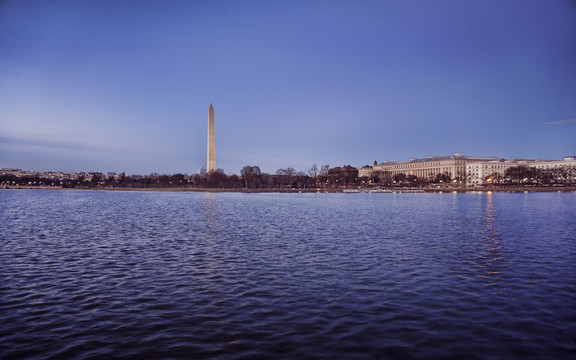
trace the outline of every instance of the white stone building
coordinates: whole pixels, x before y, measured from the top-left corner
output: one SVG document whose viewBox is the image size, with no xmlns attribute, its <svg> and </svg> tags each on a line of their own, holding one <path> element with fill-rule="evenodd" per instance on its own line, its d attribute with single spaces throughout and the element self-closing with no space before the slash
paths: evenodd
<svg viewBox="0 0 576 360">
<path fill-rule="evenodd" d="M 408 175 L 414 175 L 423 179 L 433 179 L 439 174 L 444 174 L 449 176 L 454 180 L 466 180 L 467 165 L 479 162 L 497 161 L 502 159 L 496 157 L 464 156 L 460 153 L 456 153 L 451 156 L 445 156 L 439 157 L 433 156 L 421 159 L 411 159 L 404 161 L 386 161 L 373 165 L 373 171 L 381 171 L 391 177 L 401 173 Z"/>
<path fill-rule="evenodd" d="M 466 182 L 470 185 L 479 185 L 491 181 L 490 176 L 503 176 L 508 168 L 518 166 L 523 166 L 534 167 L 540 169 L 552 169 L 567 166 L 576 168 L 576 156 L 564 157 L 564 160 L 538 160 L 518 159 L 490 161 L 485 161 L 470 163 L 466 165 Z"/>
<path fill-rule="evenodd" d="M 358 176 L 361 177 L 370 177 L 370 176 L 372 173 L 372 167 L 368 166 L 365 166 L 361 168 L 360 167 Z"/>
</svg>

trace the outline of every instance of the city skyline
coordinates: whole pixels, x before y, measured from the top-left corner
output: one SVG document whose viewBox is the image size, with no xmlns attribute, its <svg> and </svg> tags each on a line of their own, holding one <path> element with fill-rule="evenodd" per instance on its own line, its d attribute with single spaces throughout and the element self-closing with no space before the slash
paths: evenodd
<svg viewBox="0 0 576 360">
<path fill-rule="evenodd" d="M 31 1 L 27 2 L 7 1 L 0 5 L 0 103 L 0 167 L 68 171 L 123 171 L 134 174 L 161 173 L 197 173 L 206 163 L 205 104 L 212 102 L 219 110 L 219 168 L 238 175 L 244 165 L 256 165 L 269 174 L 290 166 L 304 171 L 314 164 L 361 166 L 377 162 L 457 153 L 508 158 L 557 159 L 576 154 L 576 68 L 576 5 L 568 0 L 549 3 L 527 1 L 415 2 L 394 1 L 349 3 L 343 2 L 193 2 L 168 6 L 150 2 L 109 4 Z"/>
</svg>

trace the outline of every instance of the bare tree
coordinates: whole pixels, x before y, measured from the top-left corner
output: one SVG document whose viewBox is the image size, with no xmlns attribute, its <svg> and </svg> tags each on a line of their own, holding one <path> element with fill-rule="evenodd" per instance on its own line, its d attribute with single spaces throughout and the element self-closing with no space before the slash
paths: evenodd
<svg viewBox="0 0 576 360">
<path fill-rule="evenodd" d="M 288 186 L 288 187 L 292 187 L 293 181 L 294 183 L 294 179 L 297 175 L 297 171 L 294 168 L 290 167 L 289 166 L 286 170 L 285 174 Z"/>
<path fill-rule="evenodd" d="M 317 188 L 318 184 L 318 178 L 320 171 L 320 170 L 316 164 L 313 164 L 313 165 L 308 171 L 309 176 L 312 177 L 314 184 Z"/>
<path fill-rule="evenodd" d="M 314 165 L 308 170 L 308 174 L 312 177 L 315 178 L 318 176 L 320 171 L 317 165 L 316 164 L 312 164 Z"/>
<path fill-rule="evenodd" d="M 245 184 L 245 188 L 249 186 L 248 182 L 249 182 L 252 176 L 253 168 L 252 166 L 244 166 L 241 171 L 241 176 Z"/>
<path fill-rule="evenodd" d="M 515 166 L 506 169 L 505 174 L 506 177 L 512 179 L 513 182 L 518 183 L 532 182 L 533 178 L 535 178 L 538 170 L 534 167 L 530 167 L 523 165 Z"/>
<path fill-rule="evenodd" d="M 254 182 L 254 186 L 257 187 L 259 187 L 261 182 L 262 175 L 261 168 L 260 170 L 259 166 L 253 166 L 252 169 L 252 181 Z"/>
<path fill-rule="evenodd" d="M 260 168 L 257 166 L 244 166 L 241 171 L 241 175 L 246 187 L 251 187 L 248 185 L 252 184 L 256 187 L 259 183 L 262 175 Z"/>
<path fill-rule="evenodd" d="M 289 167 L 285 169 L 278 169 L 276 173 L 279 179 L 279 181 L 281 185 L 286 184 L 287 187 L 292 187 L 292 185 L 294 181 L 294 179 L 297 175 L 297 171 L 293 168 Z"/>
<path fill-rule="evenodd" d="M 210 187 L 223 187 L 227 179 L 227 175 L 225 175 L 224 170 L 220 168 L 217 169 L 209 172 L 207 176 L 207 185 Z"/>
</svg>

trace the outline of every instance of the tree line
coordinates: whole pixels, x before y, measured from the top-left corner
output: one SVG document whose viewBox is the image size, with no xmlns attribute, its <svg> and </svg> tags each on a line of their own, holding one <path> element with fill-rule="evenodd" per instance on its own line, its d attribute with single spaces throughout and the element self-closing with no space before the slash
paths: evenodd
<svg viewBox="0 0 576 360">
<path fill-rule="evenodd" d="M 425 178 L 410 174 L 398 173 L 393 175 L 388 171 L 373 171 L 369 179 L 371 184 L 376 186 L 395 187 L 424 187 L 434 185 L 457 185 L 459 186 L 464 185 L 465 179 L 459 177 L 453 178 L 447 173 L 439 173 L 433 176 Z"/>
<path fill-rule="evenodd" d="M 197 173 L 191 175 L 179 173 L 175 174 L 164 174 L 152 173 L 148 175 L 131 175 L 111 173 L 107 175 L 100 173 L 81 174 L 73 178 L 66 177 L 56 178 L 45 176 L 41 173 L 19 176 L 11 174 L 0 174 L 0 184 L 12 186 L 60 186 L 66 188 L 95 188 L 99 187 L 142 188 L 226 188 L 305 188 L 317 186 L 321 183 L 328 183 L 326 177 L 330 166 L 326 165 L 319 167 L 315 165 L 306 173 L 298 171 L 291 167 L 284 169 L 279 169 L 273 174 L 263 173 L 258 166 L 243 166 L 240 175 L 233 174 L 227 175 L 222 168 L 208 173 L 204 167 Z"/>
<path fill-rule="evenodd" d="M 524 165 L 510 167 L 503 173 L 493 173 L 486 176 L 481 180 L 483 185 L 505 186 L 514 185 L 576 185 L 576 167 L 566 165 L 547 169 L 532 167 Z M 433 185 L 449 184 L 459 186 L 471 183 L 472 175 L 468 175 L 467 178 L 459 177 L 452 178 L 448 173 L 440 173 L 428 178 L 423 178 L 408 174 L 400 173 L 392 176 L 390 172 L 386 171 L 373 171 L 370 178 L 372 184 L 389 187 L 400 186 L 421 187 Z"/>
<path fill-rule="evenodd" d="M 221 169 L 209 172 L 202 168 L 200 172 L 192 175 L 178 173 L 169 175 L 154 173 L 147 175 L 131 175 L 111 173 L 89 173 L 73 179 L 67 178 L 58 179 L 34 175 L 17 176 L 10 174 L 0 175 L 0 184 L 5 185 L 36 186 L 60 186 L 66 188 L 92 188 L 103 187 L 136 188 L 215 188 L 238 189 L 278 189 L 323 188 L 392 187 L 421 187 L 443 185 L 464 186 L 467 180 L 463 178 L 452 178 L 447 172 L 427 178 L 420 178 L 416 176 L 402 173 L 393 175 L 386 171 L 373 171 L 370 176 L 358 177 L 358 170 L 350 166 L 332 169 L 327 165 L 318 166 L 314 164 L 307 172 L 299 171 L 291 167 L 278 169 L 274 174 L 264 173 L 258 166 L 248 165 L 242 168 L 240 175 L 233 174 L 228 175 Z M 484 178 L 484 183 L 492 185 L 567 185 L 576 183 L 576 168 L 568 166 L 544 169 L 521 165 L 508 168 L 504 174 L 493 173 Z"/>
<path fill-rule="evenodd" d="M 570 166 L 562 166 L 551 168 L 539 168 L 522 165 L 510 167 L 502 174 L 496 173 L 490 174 L 483 179 L 485 184 L 500 185 L 572 185 L 576 184 L 576 167 Z"/>
</svg>

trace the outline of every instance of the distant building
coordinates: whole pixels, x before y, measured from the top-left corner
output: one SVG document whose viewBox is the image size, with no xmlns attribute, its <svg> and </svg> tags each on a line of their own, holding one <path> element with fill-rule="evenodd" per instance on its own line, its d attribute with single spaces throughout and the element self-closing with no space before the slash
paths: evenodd
<svg viewBox="0 0 576 360">
<path fill-rule="evenodd" d="M 345 186 L 356 183 L 358 176 L 358 169 L 353 167 L 349 165 L 346 165 L 342 167 L 336 167 L 328 170 L 328 176 L 331 180 L 336 186 Z"/>
<path fill-rule="evenodd" d="M 358 170 L 358 176 L 361 177 L 370 177 L 373 171 L 371 166 L 367 165 L 365 165 Z"/>
<path fill-rule="evenodd" d="M 519 159 L 513 159 L 507 160 L 501 159 L 497 161 L 484 161 L 466 164 L 466 172 L 467 176 L 466 181 L 468 185 L 479 185 L 484 183 L 491 177 L 504 176 L 508 168 L 519 166 L 524 166 L 533 167 L 539 169 L 553 169 L 563 167 L 572 167 L 576 168 L 576 156 L 569 156 L 564 158 L 564 160 L 541 160 Z"/>
<path fill-rule="evenodd" d="M 344 175 L 357 177 L 358 175 L 358 169 L 353 167 L 350 165 L 344 165 L 346 166 L 332 168 L 328 170 L 328 175 Z"/>
<path fill-rule="evenodd" d="M 54 180 L 61 180 L 65 177 L 65 173 L 64 173 L 60 171 L 48 171 L 50 172 L 45 172 L 41 175 L 43 175 L 43 177 Z"/>
<path fill-rule="evenodd" d="M 87 181 L 92 181 L 96 176 L 98 180 L 99 179 L 104 180 L 105 178 L 104 174 L 100 172 L 87 172 L 86 174 L 85 172 L 84 179 Z"/>
<path fill-rule="evenodd" d="M 1 169 L 0 170 L 0 175 L 13 175 L 17 177 L 21 176 L 22 174 L 22 169 L 8 168 L 3 168 Z"/>
<path fill-rule="evenodd" d="M 465 180 L 467 165 L 478 162 L 495 161 L 501 160 L 500 158 L 494 157 L 470 156 L 464 156 L 460 153 L 455 153 L 454 155 L 437 157 L 435 156 L 419 159 L 411 159 L 403 161 L 385 161 L 381 163 L 377 163 L 372 167 L 372 171 L 378 171 L 382 172 L 387 176 L 392 177 L 398 174 L 413 175 L 423 179 L 433 179 L 439 174 L 448 175 L 451 179 L 458 180 Z M 365 169 L 363 173 L 369 173 Z"/>
</svg>

